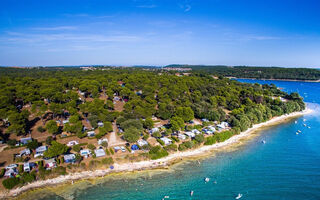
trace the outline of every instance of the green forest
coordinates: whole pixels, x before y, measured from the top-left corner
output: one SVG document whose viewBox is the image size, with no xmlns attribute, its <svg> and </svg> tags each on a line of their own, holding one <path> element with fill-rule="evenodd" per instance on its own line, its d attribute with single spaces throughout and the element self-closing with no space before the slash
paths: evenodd
<svg viewBox="0 0 320 200">
<path fill-rule="evenodd" d="M 221 142 L 251 127 L 255 124 L 267 121 L 273 117 L 305 109 L 305 105 L 298 93 L 288 94 L 279 90 L 274 84 L 266 85 L 242 83 L 222 77 L 214 78 L 210 73 L 194 72 L 183 75 L 157 70 L 147 70 L 143 68 L 122 68 L 100 67 L 85 70 L 77 67 L 53 68 L 0 68 L 0 142 L 8 145 L 1 154 L 1 164 L 19 163 L 18 175 L 3 180 L 3 186 L 8 189 L 39 179 L 65 174 L 76 169 L 80 170 L 91 169 L 101 165 L 108 166 L 125 154 L 116 154 L 114 146 L 110 147 L 106 141 L 99 143 L 99 150 L 104 152 L 108 155 L 101 160 L 96 159 L 97 141 L 114 131 L 126 144 L 121 151 L 130 152 L 123 158 L 130 161 L 138 159 L 156 159 L 167 156 L 170 152 L 183 151 L 203 145 L 211 145 L 217 142 Z M 28 148 L 35 156 L 36 148 L 42 145 L 49 146 L 40 158 L 16 156 L 19 151 Z M 218 131 L 213 134 L 206 134 L 204 128 L 215 126 L 222 122 L 227 123 L 229 127 Z M 26 161 L 38 163 L 39 171 L 33 170 L 29 173 L 23 170 L 23 165 Z M 134 147 L 141 150 L 138 155 L 130 154 L 132 146 L 140 139 L 145 140 L 147 145 Z M 192 130 L 198 133 L 195 137 L 179 139 L 180 133 Z M 84 147 L 89 148 L 93 158 L 82 157 L 79 153 Z M 28 144 L 22 144 L 18 142 L 21 138 L 29 136 L 31 132 L 35 132 Z M 75 157 L 71 164 L 64 163 L 64 155 L 72 153 Z M 58 166 L 50 169 L 45 163 L 49 158 L 54 160 Z M 96 133 L 93 137 L 89 136 L 89 132 L 84 123 L 88 123 Z M 83 143 L 70 147 L 65 143 L 81 139 Z M 155 123 L 161 123 L 161 127 L 152 132 Z M 5 175 L 6 169 L 1 168 L 0 178 Z M 194 124 L 194 120 L 199 120 L 200 124 Z"/>
<path fill-rule="evenodd" d="M 320 80 L 320 69 L 302 68 L 292 68 L 270 67 L 259 67 L 237 66 L 215 66 L 193 65 L 169 65 L 165 67 L 181 67 L 190 68 L 193 70 L 201 72 L 215 74 L 213 75 L 220 76 L 218 75 L 229 77 L 245 78 L 264 79 L 279 79 L 300 80 L 310 80 L 315 81 Z"/>
</svg>

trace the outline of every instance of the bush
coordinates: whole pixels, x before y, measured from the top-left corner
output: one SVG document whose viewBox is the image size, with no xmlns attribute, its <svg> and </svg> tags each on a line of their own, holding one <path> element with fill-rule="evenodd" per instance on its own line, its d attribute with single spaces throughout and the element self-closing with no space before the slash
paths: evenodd
<svg viewBox="0 0 320 200">
<path fill-rule="evenodd" d="M 171 144 L 167 146 L 166 145 L 165 150 L 170 151 L 177 151 L 177 145 L 175 144 Z"/>
<path fill-rule="evenodd" d="M 55 173 L 61 175 L 66 175 L 67 174 L 66 169 L 66 168 L 62 166 L 59 166 L 53 169 L 54 174 Z"/>
<path fill-rule="evenodd" d="M 21 177 L 20 181 L 22 184 L 29 183 L 34 181 L 36 177 L 35 174 L 35 172 L 31 172 L 31 173 L 24 172 Z"/>
<path fill-rule="evenodd" d="M 153 161 L 154 160 L 167 156 L 168 156 L 168 152 L 164 149 L 159 146 L 154 146 L 154 148 L 153 146 L 149 152 L 150 157 Z"/>
<path fill-rule="evenodd" d="M 107 157 L 109 158 L 103 158 L 101 161 L 102 164 L 106 165 L 110 165 L 114 163 L 114 162 L 112 157 Z"/>
<path fill-rule="evenodd" d="M 203 143 L 205 139 L 203 135 L 201 134 L 199 134 L 195 136 L 195 140 L 199 143 Z"/>
<path fill-rule="evenodd" d="M 28 148 L 33 150 L 40 146 L 40 142 L 39 144 L 38 141 L 35 139 L 31 141 L 32 142 L 27 143 L 27 146 Z"/>
<path fill-rule="evenodd" d="M 157 140 L 163 147 L 165 144 L 161 139 L 157 139 Z"/>
<path fill-rule="evenodd" d="M 215 136 L 216 135 L 207 137 L 205 142 L 204 145 L 211 145 L 216 143 L 217 141 Z"/>
<path fill-rule="evenodd" d="M 53 137 L 52 136 L 48 136 L 46 139 L 46 143 L 47 145 L 51 145 L 53 140 Z"/>
<path fill-rule="evenodd" d="M 149 134 L 145 134 L 143 137 L 144 140 L 146 140 L 151 136 Z"/>
<path fill-rule="evenodd" d="M 5 169 L 3 167 L 0 172 L 0 178 L 2 178 L 3 177 L 5 173 Z"/>
<path fill-rule="evenodd" d="M 113 156 L 114 154 L 114 150 L 111 148 L 110 147 L 110 151 Z"/>
<path fill-rule="evenodd" d="M 176 142 L 179 142 L 180 141 L 177 137 L 173 136 L 171 136 L 171 139 Z"/>
<path fill-rule="evenodd" d="M 101 147 L 102 146 L 106 148 L 108 147 L 108 142 L 104 141 L 101 143 Z"/>
<path fill-rule="evenodd" d="M 95 145 L 91 144 L 88 144 L 87 146 L 90 150 L 94 151 L 96 149 Z"/>
<path fill-rule="evenodd" d="M 80 144 L 76 144 L 78 145 L 75 145 L 72 147 L 73 151 L 78 152 L 80 152 L 81 148 Z"/>
<path fill-rule="evenodd" d="M 11 146 L 15 146 L 17 142 L 15 139 L 10 140 L 12 139 L 8 140 L 7 143 L 7 144 Z"/>
<path fill-rule="evenodd" d="M 110 151 L 106 148 L 106 150 L 105 150 L 107 155 L 109 156 L 110 155 Z"/>
<path fill-rule="evenodd" d="M 44 127 L 40 126 L 36 129 L 41 133 L 42 133 L 46 131 L 46 129 Z"/>
<path fill-rule="evenodd" d="M 18 172 L 22 174 L 23 172 L 23 168 L 24 170 L 23 165 L 19 165 L 18 168 Z"/>
<path fill-rule="evenodd" d="M 178 151 L 183 151 L 189 149 L 191 149 L 193 146 L 194 145 L 192 141 L 188 141 L 186 142 L 182 142 L 184 143 L 180 144 L 178 149 L 180 150 Z"/>
<path fill-rule="evenodd" d="M 19 184 L 19 178 L 13 177 L 14 178 L 9 178 L 2 181 L 3 186 L 7 189 L 11 189 L 15 187 L 15 186 Z"/>
<path fill-rule="evenodd" d="M 79 132 L 78 134 L 77 132 L 77 137 L 81 139 L 82 138 L 86 137 L 87 135 L 87 133 L 86 132 L 82 133 L 83 132 Z"/>
</svg>

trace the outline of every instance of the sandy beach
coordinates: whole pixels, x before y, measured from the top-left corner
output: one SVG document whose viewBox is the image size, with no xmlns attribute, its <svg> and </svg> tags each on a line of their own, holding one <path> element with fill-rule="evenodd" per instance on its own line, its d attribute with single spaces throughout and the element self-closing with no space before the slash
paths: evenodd
<svg viewBox="0 0 320 200">
<path fill-rule="evenodd" d="M 246 131 L 240 133 L 223 142 L 208 146 L 202 146 L 196 149 L 191 150 L 187 151 L 174 153 L 164 158 L 156 160 L 150 160 L 131 163 L 118 164 L 116 163 L 113 165 L 115 169 L 108 169 L 92 171 L 85 171 L 77 173 L 73 173 L 63 176 L 61 176 L 51 179 L 39 181 L 34 182 L 19 188 L 14 189 L 9 191 L 2 191 L 0 194 L 0 198 L 6 198 L 19 195 L 19 194 L 28 190 L 37 188 L 42 187 L 55 185 L 70 181 L 82 179 L 88 179 L 96 177 L 101 177 L 111 173 L 120 172 L 124 172 L 140 170 L 156 168 L 159 168 L 170 165 L 173 162 L 182 158 L 197 156 L 207 153 L 213 150 L 233 144 L 237 143 L 241 139 L 246 137 L 263 127 L 265 127 L 281 123 L 286 120 L 308 114 L 314 111 L 308 108 L 301 112 L 296 112 L 289 114 L 275 117 L 268 121 L 263 123 L 257 124 L 250 128 Z"/>
</svg>

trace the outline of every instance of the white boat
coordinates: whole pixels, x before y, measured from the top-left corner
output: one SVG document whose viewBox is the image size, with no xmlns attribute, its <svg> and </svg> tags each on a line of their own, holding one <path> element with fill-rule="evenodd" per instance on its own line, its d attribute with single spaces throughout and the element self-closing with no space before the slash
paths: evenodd
<svg viewBox="0 0 320 200">
<path fill-rule="evenodd" d="M 297 121 L 295 121 L 295 124 L 297 124 Z"/>
<path fill-rule="evenodd" d="M 296 132 L 296 135 L 300 134 L 298 133 L 300 132 Z"/>
<path fill-rule="evenodd" d="M 302 124 L 306 127 L 307 125 L 306 124 Z"/>
<path fill-rule="evenodd" d="M 306 120 L 307 119 L 303 119 L 304 123 Z"/>
<path fill-rule="evenodd" d="M 236 199 L 240 199 L 242 196 L 243 195 L 239 193 L 237 197 L 234 198 Z"/>
<path fill-rule="evenodd" d="M 190 196 L 193 196 L 194 191 L 190 191 Z"/>
<path fill-rule="evenodd" d="M 312 127 L 308 126 L 309 129 Z"/>
<path fill-rule="evenodd" d="M 204 180 L 205 182 L 209 182 L 211 180 L 209 178 L 205 178 Z"/>
<path fill-rule="evenodd" d="M 264 140 L 260 141 L 264 144 L 267 142 Z"/>
<path fill-rule="evenodd" d="M 300 133 L 301 133 L 301 130 L 296 131 Z"/>
</svg>

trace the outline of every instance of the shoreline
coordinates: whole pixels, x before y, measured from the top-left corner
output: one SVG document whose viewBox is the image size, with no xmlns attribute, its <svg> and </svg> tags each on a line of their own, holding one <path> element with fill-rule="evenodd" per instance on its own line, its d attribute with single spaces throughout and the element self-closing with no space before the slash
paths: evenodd
<svg viewBox="0 0 320 200">
<path fill-rule="evenodd" d="M 304 115 L 309 114 L 313 112 L 313 110 L 306 108 L 304 111 L 291 113 L 273 118 L 263 123 L 257 124 L 245 131 L 233 136 L 224 142 L 218 143 L 211 145 L 205 146 L 205 145 L 198 148 L 182 152 L 178 152 L 170 154 L 166 157 L 155 160 L 149 160 L 130 163 L 119 164 L 115 163 L 114 165 L 114 169 L 107 169 L 91 171 L 85 171 L 81 172 L 73 173 L 63 176 L 59 176 L 55 178 L 33 182 L 21 187 L 0 193 L 0 198 L 5 198 L 14 197 L 26 191 L 42 187 L 58 185 L 59 184 L 82 179 L 89 179 L 93 178 L 102 177 L 112 173 L 117 173 L 139 171 L 149 169 L 157 169 L 165 167 L 177 162 L 183 158 L 198 156 L 209 152 L 219 148 L 228 146 L 237 143 L 241 139 L 247 137 L 253 133 L 261 128 L 281 123 L 286 120 Z"/>
<path fill-rule="evenodd" d="M 252 78 L 247 78 L 231 77 L 227 77 L 225 78 L 234 79 L 242 79 L 255 80 L 270 81 L 284 81 L 299 82 L 309 82 L 316 83 L 320 83 L 320 79 L 318 80 L 306 80 L 290 79 L 268 79 Z"/>
</svg>

